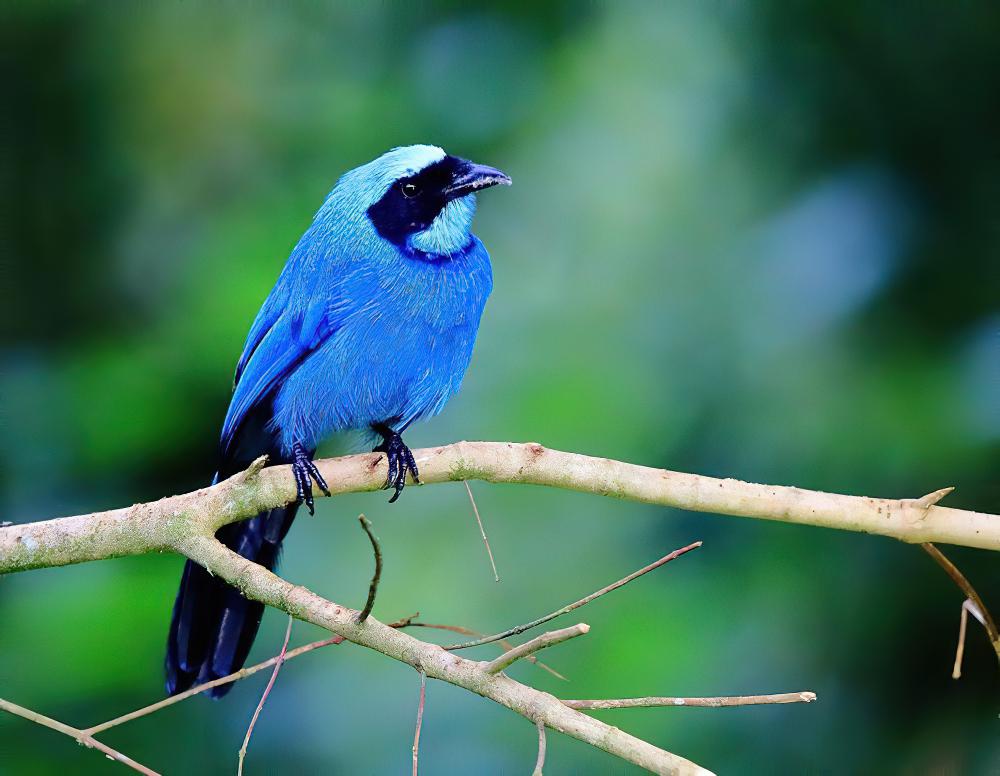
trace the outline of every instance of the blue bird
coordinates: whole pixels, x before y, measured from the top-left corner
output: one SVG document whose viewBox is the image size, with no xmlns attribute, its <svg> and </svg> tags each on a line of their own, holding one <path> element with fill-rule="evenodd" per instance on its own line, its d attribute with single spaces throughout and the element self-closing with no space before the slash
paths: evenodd
<svg viewBox="0 0 1000 776">
<path fill-rule="evenodd" d="M 300 503 L 313 513 L 313 483 L 329 495 L 328 488 L 312 460 L 318 443 L 336 432 L 359 430 L 371 433 L 389 460 L 386 487 L 394 490 L 390 503 L 398 498 L 409 475 L 418 482 L 417 463 L 400 436 L 413 422 L 438 414 L 459 387 L 470 360 L 483 309 L 492 288 L 492 269 L 483 243 L 471 233 L 477 190 L 511 182 L 502 171 L 449 155 L 436 146 L 418 145 L 396 148 L 342 176 L 295 247 L 251 327 L 235 373 L 234 393 L 221 432 L 218 482 L 244 469 L 264 453 L 272 463 L 292 464 L 299 501 L 222 528 L 217 537 L 241 555 L 272 570 Z M 172 616 L 166 656 L 167 692 L 173 694 L 238 670 L 244 664 L 262 617 L 264 608 L 189 560 L 185 566 Z M 222 697 L 232 685 L 211 689 L 212 697 Z"/>
</svg>

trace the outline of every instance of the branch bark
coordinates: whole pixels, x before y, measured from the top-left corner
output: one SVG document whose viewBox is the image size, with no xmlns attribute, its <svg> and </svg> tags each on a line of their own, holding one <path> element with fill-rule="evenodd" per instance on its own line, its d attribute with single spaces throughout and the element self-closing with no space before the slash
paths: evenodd
<svg viewBox="0 0 1000 776">
<path fill-rule="evenodd" d="M 1000 516 L 928 504 L 924 499 L 886 499 L 832 494 L 784 486 L 770 486 L 669 471 L 549 449 L 533 443 L 462 442 L 414 451 L 425 484 L 476 479 L 492 482 L 541 485 L 684 509 L 879 534 L 911 543 L 938 542 L 1000 551 Z M 191 530 L 191 523 L 215 528 L 291 502 L 296 493 L 290 466 L 279 466 L 237 475 L 213 487 L 127 508 L 0 528 L 0 573 L 173 549 Z M 384 454 L 372 453 L 317 461 L 317 465 L 334 494 L 377 490 L 384 484 L 386 473 Z"/>
</svg>

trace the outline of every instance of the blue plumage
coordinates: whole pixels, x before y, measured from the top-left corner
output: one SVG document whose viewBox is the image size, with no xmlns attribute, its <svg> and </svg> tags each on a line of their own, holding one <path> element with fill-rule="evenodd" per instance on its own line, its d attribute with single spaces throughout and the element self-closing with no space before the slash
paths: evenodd
<svg viewBox="0 0 1000 776">
<path fill-rule="evenodd" d="M 233 397 L 222 429 L 220 478 L 233 474 L 261 454 L 294 465 L 300 498 L 312 510 L 312 482 L 327 488 L 310 461 L 318 443 L 337 431 L 364 430 L 381 436 L 390 465 L 389 486 L 399 495 L 408 471 L 416 478 L 416 466 L 400 435 L 415 421 L 438 413 L 459 387 L 470 360 L 480 318 L 493 284 L 488 252 L 470 230 L 475 210 L 475 190 L 510 181 L 502 172 L 449 156 L 433 145 L 398 148 L 344 175 L 328 196 L 297 245 L 252 326 L 236 371 Z M 168 693 L 179 692 L 193 684 L 230 673 L 243 665 L 260 621 L 262 608 L 188 562 L 174 609 L 167 655 Z M 225 527 L 219 535 L 226 544 L 247 557 L 272 568 L 297 504 Z"/>
</svg>

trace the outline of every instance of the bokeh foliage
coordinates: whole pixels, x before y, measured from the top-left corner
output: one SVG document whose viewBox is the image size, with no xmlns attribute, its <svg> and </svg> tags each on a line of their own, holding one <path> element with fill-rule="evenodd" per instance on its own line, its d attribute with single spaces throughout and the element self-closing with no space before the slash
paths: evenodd
<svg viewBox="0 0 1000 776">
<path fill-rule="evenodd" d="M 476 229 L 494 256 L 496 284 L 464 390 L 441 417 L 411 433 L 414 446 L 465 438 L 521 440 L 685 470 L 854 493 L 911 497 L 954 483 L 950 504 L 996 512 L 1000 504 L 1000 160 L 995 149 L 1000 117 L 1000 18 L 994 4 L 568 3 L 262 3 L 89 4 L 17 2 L 2 12 L 5 100 L 2 403 L 3 519 L 27 520 L 128 504 L 203 485 L 212 472 L 215 440 L 244 333 L 286 256 L 338 174 L 394 145 L 427 141 L 510 172 L 515 187 L 482 195 Z M 586 610 L 593 632 L 547 656 L 572 681 L 566 685 L 527 664 L 513 670 L 542 688 L 577 697 L 816 690 L 821 701 L 808 707 L 605 712 L 606 719 L 722 773 L 997 773 L 997 665 L 978 629 L 970 631 L 965 678 L 948 678 L 961 597 L 920 550 L 865 536 L 681 513 L 523 487 L 474 486 L 504 581 L 494 584 L 461 485 L 413 489 L 391 509 L 381 497 L 354 496 L 323 503 L 291 533 L 283 566 L 288 577 L 348 605 L 364 602 L 372 558 L 353 516 L 364 510 L 380 533 L 387 563 L 375 614 L 389 620 L 419 609 L 426 618 L 490 631 L 539 615 L 698 537 L 705 548 Z M 159 698 L 163 642 L 181 560 L 163 555 L 36 572 L 0 580 L 0 695 L 74 724 L 91 724 Z M 287 665 L 251 743 L 248 768 L 257 773 L 398 773 L 407 769 L 418 683 L 410 670 L 345 645 Z M 265 679 L 256 678 L 218 704 L 198 699 L 111 733 L 108 742 L 167 774 L 228 771 Z M 421 760 L 428 773 L 527 772 L 534 757 L 534 732 L 519 718 L 457 690 L 430 685 Z M 48 731 L 0 716 L 0 774 L 104 773 L 118 767 Z M 577 743 L 550 735 L 552 772 L 620 773 L 622 765 Z M 985 552 L 949 552 L 1000 608 L 1000 564 Z M 269 612 L 252 659 L 276 651 L 285 623 Z M 294 641 L 316 636 L 303 624 Z"/>
</svg>

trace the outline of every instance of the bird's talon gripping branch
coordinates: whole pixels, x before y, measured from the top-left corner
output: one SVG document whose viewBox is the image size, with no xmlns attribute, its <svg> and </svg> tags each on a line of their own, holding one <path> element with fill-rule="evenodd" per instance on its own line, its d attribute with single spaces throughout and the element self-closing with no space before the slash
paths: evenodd
<svg viewBox="0 0 1000 776">
<path fill-rule="evenodd" d="M 308 451 L 300 443 L 296 443 L 293 448 L 293 472 L 295 476 L 298 502 L 305 504 L 310 514 L 314 515 L 314 502 L 312 488 L 313 480 L 327 497 L 331 495 L 327 483 L 320 473 Z"/>
<path fill-rule="evenodd" d="M 420 484 L 419 473 L 413 454 L 403 441 L 400 435 L 387 426 L 379 424 L 372 428 L 383 437 L 383 443 L 373 448 L 373 452 L 382 452 L 386 454 L 388 466 L 387 478 L 383 489 L 394 489 L 394 493 L 388 503 L 395 503 L 405 486 L 407 474 L 411 475 L 414 482 Z"/>
</svg>

